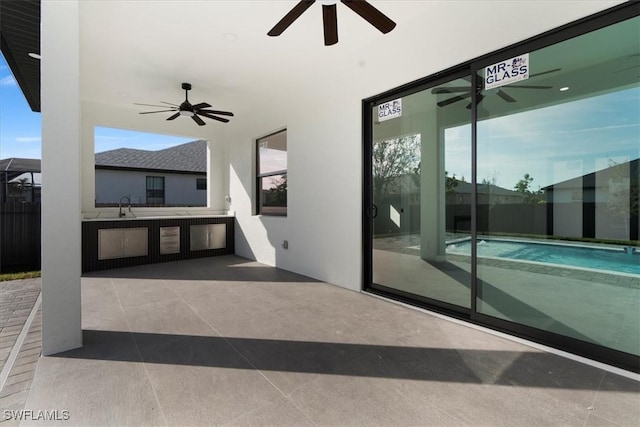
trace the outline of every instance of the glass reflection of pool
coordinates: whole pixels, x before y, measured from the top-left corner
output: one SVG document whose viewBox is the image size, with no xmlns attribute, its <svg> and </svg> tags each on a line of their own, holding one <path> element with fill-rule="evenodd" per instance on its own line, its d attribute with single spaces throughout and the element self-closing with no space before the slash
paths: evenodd
<svg viewBox="0 0 640 427">
<path fill-rule="evenodd" d="M 640 274 L 640 249 L 628 247 L 612 248 L 601 248 L 562 244 L 486 239 L 478 239 L 478 257 L 504 258 L 555 264 L 623 273 Z M 452 254 L 470 255 L 471 247 L 471 240 L 448 243 L 446 251 Z"/>
</svg>

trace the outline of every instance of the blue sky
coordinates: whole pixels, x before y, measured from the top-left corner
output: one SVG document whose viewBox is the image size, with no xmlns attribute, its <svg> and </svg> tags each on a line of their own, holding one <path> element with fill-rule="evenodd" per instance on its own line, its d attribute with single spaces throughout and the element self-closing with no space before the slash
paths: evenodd
<svg viewBox="0 0 640 427">
<path fill-rule="evenodd" d="M 527 173 L 534 178 L 533 190 L 609 167 L 611 162 L 623 163 L 640 157 L 640 87 L 632 88 L 506 116 L 480 121 L 478 127 L 478 181 L 495 179 L 496 185 L 510 190 Z M 464 176 L 467 181 L 471 181 L 470 142 L 470 125 L 447 129 L 445 136 L 446 140 L 445 168 L 450 174 L 455 173 L 458 178 Z"/>
<path fill-rule="evenodd" d="M 0 55 L 0 159 L 14 157 L 39 159 L 41 155 L 41 124 L 40 113 L 33 113 L 11 73 L 5 61 L 4 57 Z M 97 127 L 95 131 L 95 146 L 96 152 L 100 152 L 123 147 L 150 150 L 157 150 L 188 142 L 194 139 L 144 133 L 117 129 Z"/>
<path fill-rule="evenodd" d="M 40 114 L 32 112 L 27 102 L 15 81 L 3 57 L 0 54 L 0 158 L 14 157 L 35 158 L 40 158 L 41 128 Z"/>
</svg>

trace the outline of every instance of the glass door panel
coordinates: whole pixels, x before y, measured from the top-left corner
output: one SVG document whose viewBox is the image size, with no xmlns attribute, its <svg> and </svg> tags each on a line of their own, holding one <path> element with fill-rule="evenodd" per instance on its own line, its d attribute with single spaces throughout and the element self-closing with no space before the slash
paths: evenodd
<svg viewBox="0 0 640 427">
<path fill-rule="evenodd" d="M 638 193 L 640 145 L 640 18 L 635 18 L 528 53 L 529 79 L 487 90 L 485 82 L 501 80 L 505 75 L 497 67 L 480 70 L 478 75 L 482 89 L 477 99 L 477 243 L 478 265 L 477 312 L 483 314 L 600 345 L 636 355 L 640 354 L 640 251 L 638 247 Z M 517 59 L 505 67 L 516 66 Z"/>
<path fill-rule="evenodd" d="M 373 208 L 372 283 L 397 291 L 464 308 L 470 308 L 471 261 L 470 254 L 462 249 L 469 244 L 471 233 L 471 111 L 467 108 L 471 97 L 470 77 L 458 79 L 373 107 L 371 113 L 374 118 L 371 147 Z M 401 114 L 393 113 L 401 107 Z"/>
</svg>

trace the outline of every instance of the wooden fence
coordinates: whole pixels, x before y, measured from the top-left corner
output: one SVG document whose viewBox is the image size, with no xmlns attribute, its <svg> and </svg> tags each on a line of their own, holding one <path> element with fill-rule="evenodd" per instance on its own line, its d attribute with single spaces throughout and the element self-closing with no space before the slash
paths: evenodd
<svg viewBox="0 0 640 427">
<path fill-rule="evenodd" d="M 41 209 L 39 203 L 7 202 L 9 203 L 0 203 L 0 272 L 35 270 L 40 269 L 41 259 Z"/>
</svg>

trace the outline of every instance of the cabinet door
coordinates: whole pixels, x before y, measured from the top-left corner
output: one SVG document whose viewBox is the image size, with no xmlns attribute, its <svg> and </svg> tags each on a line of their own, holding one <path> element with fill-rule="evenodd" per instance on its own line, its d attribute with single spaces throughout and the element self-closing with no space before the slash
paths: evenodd
<svg viewBox="0 0 640 427">
<path fill-rule="evenodd" d="M 226 248 L 226 224 L 203 224 L 201 225 L 190 225 L 190 251 Z"/>
<path fill-rule="evenodd" d="M 124 230 L 124 257 L 144 256 L 148 255 L 148 227 L 140 227 L 138 228 L 128 228 Z"/>
<path fill-rule="evenodd" d="M 98 259 L 103 260 L 116 258 L 120 258 L 124 256 L 124 229 L 98 229 Z"/>
<path fill-rule="evenodd" d="M 226 247 L 226 224 L 210 224 L 208 229 L 209 235 L 209 249 L 217 249 Z"/>
<path fill-rule="evenodd" d="M 204 250 L 208 249 L 209 241 L 208 224 L 201 225 L 190 225 L 190 251 Z"/>
</svg>

